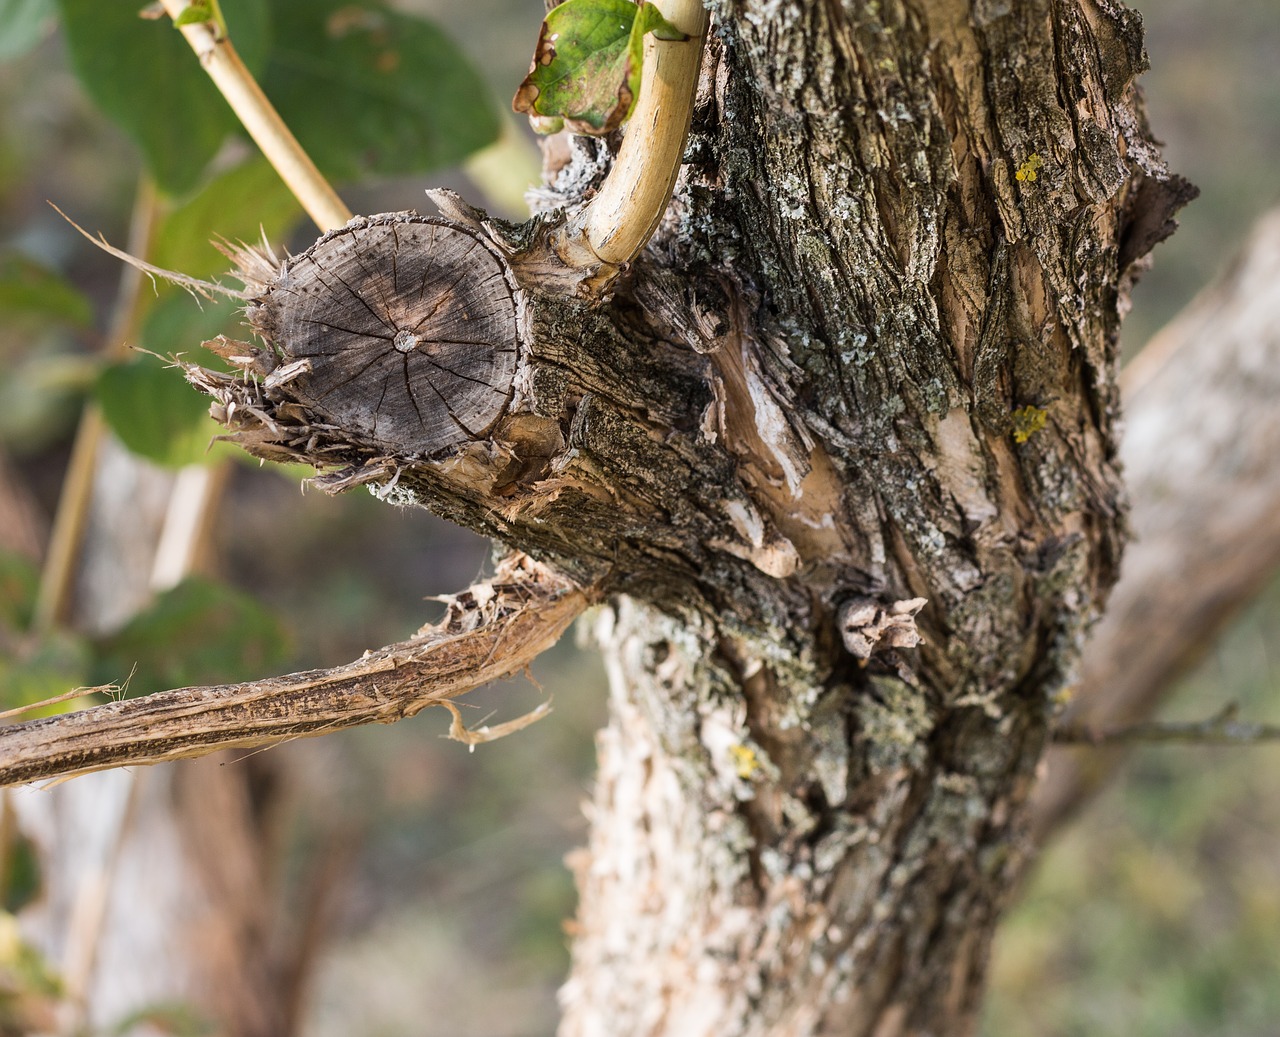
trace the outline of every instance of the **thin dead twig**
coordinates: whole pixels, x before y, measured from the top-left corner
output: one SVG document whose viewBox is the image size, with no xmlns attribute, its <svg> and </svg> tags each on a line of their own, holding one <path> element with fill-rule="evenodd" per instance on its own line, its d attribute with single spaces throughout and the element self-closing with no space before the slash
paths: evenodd
<svg viewBox="0 0 1280 1037">
<path fill-rule="evenodd" d="M 503 560 L 495 577 L 456 597 L 440 624 L 426 627 L 410 640 L 383 647 L 345 665 L 238 684 L 180 689 L 0 728 L 0 787 L 111 768 L 202 756 L 224 748 L 261 746 L 370 723 L 391 723 L 521 669 L 552 644 L 591 602 L 594 594 L 521 554 Z"/>
<path fill-rule="evenodd" d="M 1177 744 L 1215 746 L 1235 746 L 1261 744 L 1280 741 L 1280 726 L 1238 721 L 1238 707 L 1232 703 L 1214 716 L 1201 721 L 1187 722 L 1146 722 L 1106 729 L 1083 724 L 1068 724 L 1054 731 L 1053 742 L 1060 745 L 1104 746 L 1130 744 Z"/>
</svg>

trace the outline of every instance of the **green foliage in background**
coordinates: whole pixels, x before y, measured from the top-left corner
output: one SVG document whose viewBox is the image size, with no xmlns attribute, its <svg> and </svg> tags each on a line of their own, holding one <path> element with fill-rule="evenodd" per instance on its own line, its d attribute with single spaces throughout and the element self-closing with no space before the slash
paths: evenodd
<svg viewBox="0 0 1280 1037">
<path fill-rule="evenodd" d="M 0 711 L 53 698 L 75 688 L 110 684 L 120 686 L 116 695 L 134 696 L 182 686 L 254 679 L 271 673 L 286 659 L 290 642 L 283 624 L 272 610 L 224 583 L 193 576 L 159 595 L 115 634 L 94 638 L 59 629 L 36 633 L 30 625 L 40 574 L 29 560 L 0 551 Z M 69 704 L 63 703 L 42 712 L 63 712 Z"/>
<path fill-rule="evenodd" d="M 175 467 L 198 463 L 212 456 L 211 443 L 221 430 L 208 415 L 208 400 L 184 381 L 177 372 L 153 356 L 145 355 L 106 368 L 98 379 L 96 396 L 106 420 L 126 447 L 135 453 L 160 465 Z"/>
<path fill-rule="evenodd" d="M 13 252 L 0 253 L 0 311 L 10 320 L 22 322 L 56 322 L 79 328 L 86 328 L 92 324 L 92 308 L 88 299 L 57 272 L 30 258 Z"/>
<path fill-rule="evenodd" d="M 57 1025 L 59 1004 L 64 994 L 61 984 L 40 952 L 23 940 L 17 918 L 7 911 L 0 911 L 0 1033 L 6 1037 L 51 1032 Z"/>
<path fill-rule="evenodd" d="M 415 173 L 455 163 L 496 139 L 500 126 L 495 105 L 482 77 L 438 28 L 423 19 L 403 15 L 379 3 L 320 0 L 304 3 L 277 0 L 271 5 L 275 39 L 263 85 L 289 126 L 323 172 L 340 180 L 362 175 Z"/>
<path fill-rule="evenodd" d="M 373 1 L 322 0 L 304 5 L 283 0 L 223 0 L 222 11 L 238 53 L 323 172 L 340 179 L 363 175 L 419 172 L 457 161 L 496 139 L 499 123 L 483 79 L 440 30 L 422 19 L 406 16 Z M 235 117 L 200 68 L 186 42 L 167 19 L 142 20 L 133 5 L 96 0 L 58 0 L 74 67 L 87 94 L 138 144 L 150 173 L 165 193 L 179 196 L 193 189 L 227 137 L 239 131 Z"/>
<path fill-rule="evenodd" d="M 96 643 L 95 681 L 119 681 L 132 672 L 127 691 L 132 697 L 170 688 L 240 681 L 268 675 L 286 656 L 287 642 L 281 621 L 251 597 L 224 584 L 192 576 L 157 597 L 118 632 Z"/>
<path fill-rule="evenodd" d="M 56 8 L 54 0 L 0 0 L 0 62 L 24 55 L 47 35 L 56 17 Z"/>
<path fill-rule="evenodd" d="M 191 190 L 226 138 L 237 126 L 235 117 L 195 60 L 186 41 L 166 19 L 142 19 L 135 4 L 97 0 L 59 0 L 64 30 L 74 68 L 85 91 L 111 120 L 121 127 L 139 147 L 150 174 L 165 192 L 176 195 Z M 259 71 L 266 54 L 268 23 L 266 7 L 258 0 L 225 0 L 225 13 L 243 60 L 252 71 Z"/>
</svg>

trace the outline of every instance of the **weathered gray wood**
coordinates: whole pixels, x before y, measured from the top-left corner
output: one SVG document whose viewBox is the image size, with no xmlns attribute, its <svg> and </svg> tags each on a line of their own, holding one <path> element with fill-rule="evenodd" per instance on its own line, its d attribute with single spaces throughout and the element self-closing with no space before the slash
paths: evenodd
<svg viewBox="0 0 1280 1037">
<path fill-rule="evenodd" d="M 251 325 L 280 351 L 282 367 L 300 359 L 307 362 L 289 382 L 289 393 L 318 416 L 387 451 L 425 457 L 485 436 L 503 415 L 510 400 L 520 347 L 518 288 L 497 248 L 467 228 L 410 214 L 393 214 L 351 222 L 285 263 L 277 279 L 249 310 Z"/>
<path fill-rule="evenodd" d="M 207 755 L 221 749 L 268 745 L 370 723 L 392 723 L 522 668 L 553 644 L 590 602 L 589 594 L 523 556 L 509 556 L 493 577 L 453 597 L 444 620 L 424 627 L 408 640 L 365 653 L 361 659 L 327 670 L 314 670 L 232 685 L 182 689 L 113 702 L 78 711 L 0 727 L 0 787 L 128 765 L 152 764 Z"/>
</svg>

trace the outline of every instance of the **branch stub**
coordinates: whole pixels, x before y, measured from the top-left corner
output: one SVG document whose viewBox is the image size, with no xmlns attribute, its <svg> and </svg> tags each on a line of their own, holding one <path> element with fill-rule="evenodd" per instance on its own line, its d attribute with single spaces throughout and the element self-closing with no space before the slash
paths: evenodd
<svg viewBox="0 0 1280 1037">
<path fill-rule="evenodd" d="M 506 413 L 524 343 L 524 301 L 508 263 L 496 246 L 477 232 L 443 220 L 408 214 L 392 214 L 357 220 L 325 236 L 281 267 L 278 275 L 249 308 L 250 324 L 281 354 L 280 367 L 303 360 L 282 390 L 320 419 L 368 440 L 371 445 L 399 456 L 431 456 L 486 436 Z"/>
</svg>

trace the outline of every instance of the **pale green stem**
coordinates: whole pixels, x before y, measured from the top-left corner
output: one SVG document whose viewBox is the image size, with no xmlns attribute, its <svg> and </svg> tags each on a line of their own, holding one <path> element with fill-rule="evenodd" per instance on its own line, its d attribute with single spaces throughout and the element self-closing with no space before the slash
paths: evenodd
<svg viewBox="0 0 1280 1037">
<path fill-rule="evenodd" d="M 651 34 L 646 36 L 640 92 L 614 166 L 599 191 L 578 216 L 570 229 L 580 234 L 596 257 L 615 266 L 630 262 L 645 246 L 666 211 L 678 176 L 689 129 L 709 15 L 699 0 L 655 0 L 655 5 L 666 20 L 690 38 L 682 41 L 664 41 Z"/>
</svg>

